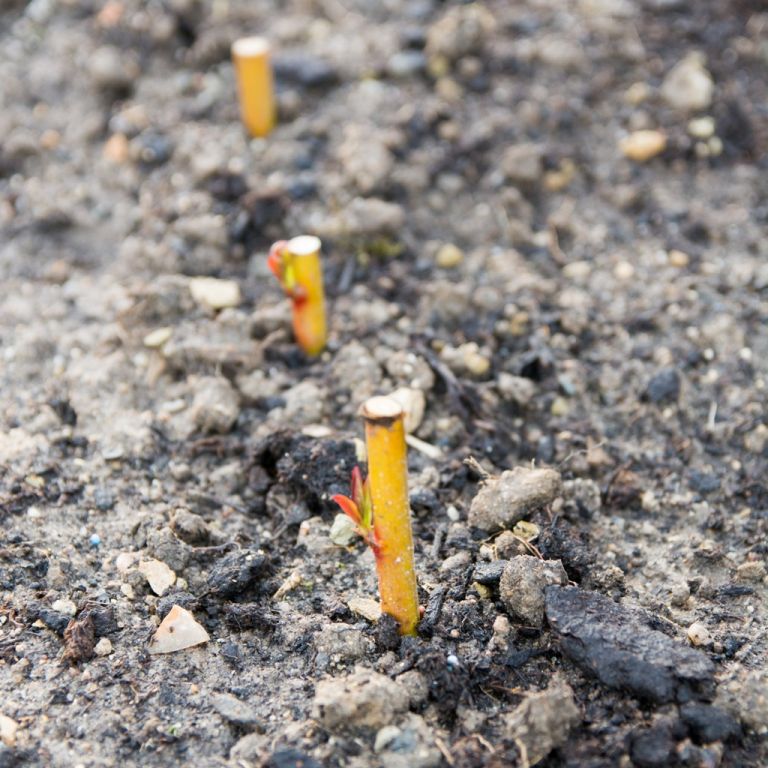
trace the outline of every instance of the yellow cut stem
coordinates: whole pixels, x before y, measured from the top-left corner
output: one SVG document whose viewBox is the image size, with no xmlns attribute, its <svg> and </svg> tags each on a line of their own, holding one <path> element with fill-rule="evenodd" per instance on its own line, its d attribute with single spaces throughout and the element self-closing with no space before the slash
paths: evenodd
<svg viewBox="0 0 768 768">
<path fill-rule="evenodd" d="M 287 268 L 291 273 L 299 294 L 292 302 L 293 328 L 297 342 L 308 355 L 313 356 L 319 355 L 325 347 L 327 334 L 323 276 L 320 255 L 321 242 L 317 237 L 301 236 L 288 241 L 284 257 Z"/>
<path fill-rule="evenodd" d="M 368 476 L 372 501 L 377 565 L 382 611 L 393 616 L 399 622 L 401 634 L 412 635 L 416 633 L 419 614 L 407 480 L 407 460 L 403 412 L 399 404 L 389 398 L 375 397 L 365 403 L 361 411 L 364 420 L 368 461 Z"/>
<path fill-rule="evenodd" d="M 242 120 L 251 137 L 264 137 L 273 130 L 276 120 L 276 113 L 272 69 L 270 61 L 270 47 L 267 39 L 256 37 L 239 39 L 232 45 L 232 55 L 237 78 L 239 101 Z"/>
</svg>

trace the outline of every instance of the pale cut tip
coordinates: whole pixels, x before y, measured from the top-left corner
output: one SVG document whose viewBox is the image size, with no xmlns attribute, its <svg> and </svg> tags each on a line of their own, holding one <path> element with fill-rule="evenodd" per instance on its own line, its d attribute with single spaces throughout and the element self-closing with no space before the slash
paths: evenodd
<svg viewBox="0 0 768 768">
<path fill-rule="evenodd" d="M 235 41 L 232 45 L 232 55 L 246 58 L 261 56 L 267 54 L 270 50 L 270 44 L 267 38 L 256 36 L 241 38 Z"/>
<path fill-rule="evenodd" d="M 318 237 L 309 235 L 303 235 L 295 237 L 288 241 L 287 248 L 288 252 L 295 256 L 307 256 L 319 252 L 321 248 L 321 242 Z"/>
<path fill-rule="evenodd" d="M 370 421 L 393 421 L 403 416 L 404 412 L 402 407 L 397 401 L 390 397 L 386 396 L 375 396 L 364 402 L 360 409 L 360 413 L 363 418 Z"/>
</svg>

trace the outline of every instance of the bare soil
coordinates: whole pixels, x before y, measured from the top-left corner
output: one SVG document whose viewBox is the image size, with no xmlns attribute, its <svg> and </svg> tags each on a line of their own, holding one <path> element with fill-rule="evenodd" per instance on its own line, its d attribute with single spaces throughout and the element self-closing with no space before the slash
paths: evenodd
<svg viewBox="0 0 768 768">
<path fill-rule="evenodd" d="M 765 669 L 768 658 L 767 554 L 768 192 L 768 14 L 751 0 L 531 0 L 467 5 L 429 0 L 10 1 L 0 9 L 0 585 L 0 713 L 19 725 L 0 750 L 0 766 L 493 766 L 525 764 L 507 724 L 525 697 L 559 679 L 572 688 L 577 716 L 540 764 L 547 766 L 763 766 L 768 764 Z M 561 560 L 571 583 L 634 611 L 682 650 L 696 637 L 708 688 L 661 702 L 577 659 L 576 647 L 595 627 L 527 626 L 516 618 L 501 642 L 499 574 L 477 579 L 496 557 L 493 536 L 466 524 L 480 476 L 471 456 L 490 474 L 534 462 L 563 474 L 564 497 L 531 515 L 538 556 Z M 409 461 L 418 575 L 426 616 L 419 638 L 401 641 L 386 620 L 375 625 L 349 608 L 350 598 L 377 596 L 372 557 L 359 542 L 343 549 L 329 541 L 334 492 L 345 492 L 362 433 L 356 410 L 365 397 L 404 386 L 424 392 L 426 408 Z M 302 232 L 322 236 L 330 309 L 328 349 L 310 361 L 292 343 L 287 306 L 265 264 L 270 242 Z M 430 748 L 426 757 L 406 740 L 387 742 L 378 727 L 327 728 L 312 706 L 318 682 L 358 668 L 380 672 L 409 691 L 412 729 Z M 281 121 L 268 139 L 248 141 L 239 123 L 229 45 L 247 33 L 273 40 Z M 148 654 L 149 638 L 174 603 L 189 609 L 212 637 L 206 645 L 161 657 Z M 661 94 L 670 69 L 697 51 L 714 85 L 709 105 L 687 111 Z M 239 306 L 215 312 L 192 300 L 188 280 L 203 275 L 235 280 L 243 293 Z M 667 149 L 646 163 L 631 162 L 619 149 L 621 138 L 641 128 L 665 132 Z M 159 598 L 135 565 L 152 557 L 173 569 L 178 581 Z M 731 720 L 718 730 L 697 697 Z"/>
</svg>

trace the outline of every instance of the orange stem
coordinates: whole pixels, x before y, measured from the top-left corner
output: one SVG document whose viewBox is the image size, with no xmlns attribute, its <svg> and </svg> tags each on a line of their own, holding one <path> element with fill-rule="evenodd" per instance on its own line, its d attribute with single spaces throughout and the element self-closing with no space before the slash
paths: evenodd
<svg viewBox="0 0 768 768">
<path fill-rule="evenodd" d="M 374 542 L 382 611 L 393 616 L 399 622 L 401 634 L 414 635 L 419 618 L 419 614 L 407 480 L 407 458 L 402 407 L 391 398 L 375 397 L 368 400 L 360 410 L 364 419 L 368 462 L 368 475 L 373 511 Z"/>
<path fill-rule="evenodd" d="M 321 242 L 318 238 L 310 236 L 300 236 L 286 242 L 282 241 L 272 247 L 269 257 L 269 266 L 277 276 L 292 303 L 292 323 L 296 341 L 309 356 L 319 355 L 325 347 L 327 334 L 326 315 L 322 267 L 320 257 Z"/>
<path fill-rule="evenodd" d="M 249 134 L 253 137 L 264 137 L 272 131 L 276 122 L 276 111 L 272 70 L 270 59 L 270 44 L 265 38 L 250 37 L 237 40 L 232 47 L 232 56 L 237 78 L 239 101 L 242 120 Z"/>
</svg>

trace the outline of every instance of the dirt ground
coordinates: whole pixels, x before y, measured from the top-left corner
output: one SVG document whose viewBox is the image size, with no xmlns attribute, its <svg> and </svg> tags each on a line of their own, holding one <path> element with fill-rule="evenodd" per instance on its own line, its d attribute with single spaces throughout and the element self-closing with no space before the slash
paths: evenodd
<svg viewBox="0 0 768 768">
<path fill-rule="evenodd" d="M 0 581 L 0 766 L 526 766 L 765 766 L 768 762 L 768 606 L 766 602 L 768 307 L 768 13 L 758 0 L 489 0 L 483 4 L 413 0 L 6 0 L 0 9 Z M 402 388 L 423 412 L 409 460 L 418 577 L 426 615 L 418 638 L 400 641 L 389 625 L 362 616 L 356 599 L 377 597 L 372 557 L 359 541 L 342 548 L 331 541 L 332 493 L 345 492 L 362 433 L 356 409 L 367 396 Z M 329 348 L 318 360 L 306 360 L 292 342 L 288 307 L 265 263 L 270 242 L 304 232 L 322 237 L 330 314 Z M 521 540 L 468 524 L 468 513 L 483 473 L 530 466 L 556 468 L 564 483 L 554 499 L 527 515 Z M 240 126 L 229 49 L 234 38 L 263 34 L 273 42 L 281 123 L 268 139 L 249 141 Z M 570 587 L 532 584 L 523 598 L 546 595 L 546 617 L 524 621 L 515 611 L 507 560 L 533 574 L 539 560 L 561 561 Z M 152 633 L 174 604 L 188 609 L 211 637 L 208 643 L 167 655 L 149 654 Z M 200 275 L 235 281 L 242 296 L 217 312 L 193 286 Z M 173 582 L 159 597 L 145 575 L 154 566 Z"/>
</svg>

